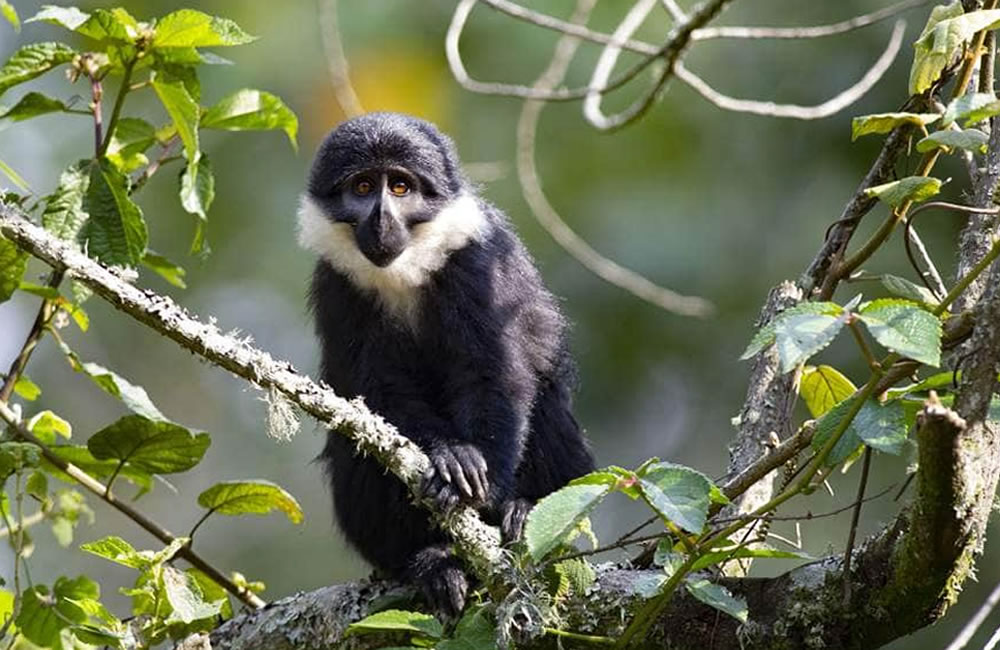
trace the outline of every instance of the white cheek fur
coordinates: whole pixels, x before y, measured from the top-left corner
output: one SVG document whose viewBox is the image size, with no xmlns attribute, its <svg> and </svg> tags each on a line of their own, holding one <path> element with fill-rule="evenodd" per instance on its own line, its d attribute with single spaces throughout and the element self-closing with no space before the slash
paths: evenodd
<svg viewBox="0 0 1000 650">
<path fill-rule="evenodd" d="M 300 246 L 325 258 L 335 269 L 348 276 L 358 287 L 375 293 L 383 307 L 389 314 L 412 326 L 416 324 L 419 313 L 419 290 L 433 274 L 444 266 L 451 252 L 462 248 L 472 241 L 481 241 L 489 234 L 490 224 L 471 195 L 462 195 L 447 205 L 430 221 L 413 227 L 409 244 L 393 262 L 385 267 L 377 267 L 363 255 L 358 248 L 352 227 L 346 224 L 333 222 L 318 203 L 306 193 L 301 196 L 298 214 L 298 241 Z"/>
</svg>

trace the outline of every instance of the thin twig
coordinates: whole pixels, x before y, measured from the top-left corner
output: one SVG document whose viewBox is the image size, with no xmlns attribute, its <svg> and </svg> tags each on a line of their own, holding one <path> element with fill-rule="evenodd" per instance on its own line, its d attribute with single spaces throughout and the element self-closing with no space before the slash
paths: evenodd
<svg viewBox="0 0 1000 650">
<path fill-rule="evenodd" d="M 900 49 L 905 31 L 905 22 L 900 20 L 896 23 L 885 51 L 859 81 L 849 88 L 828 100 L 817 105 L 809 106 L 734 98 L 720 93 L 689 69 L 680 60 L 675 64 L 674 71 L 678 79 L 685 83 L 714 105 L 725 110 L 773 117 L 806 120 L 813 120 L 827 117 L 840 111 L 861 99 L 883 76 L 891 66 Z"/>
<path fill-rule="evenodd" d="M 844 590 L 844 608 L 850 606 L 852 581 L 851 576 L 851 566 L 860 515 L 868 480 L 872 454 L 872 448 L 865 446 L 863 464 L 854 507 L 846 546 L 843 558 Z"/>
<path fill-rule="evenodd" d="M 682 22 L 688 19 L 687 18 L 686 14 L 674 0 L 661 0 L 661 4 L 675 22 Z"/>
<path fill-rule="evenodd" d="M 364 113 L 364 109 L 350 81 L 348 63 L 344 52 L 337 14 L 338 8 L 338 0 L 317 0 L 321 39 L 325 53 L 328 71 L 336 100 L 345 116 L 354 117 Z"/>
<path fill-rule="evenodd" d="M 1000 601 L 1000 582 L 992 590 L 976 612 L 963 627 L 959 633 L 947 647 L 945 650 L 960 650 L 965 647 L 971 640 L 982 624 Z M 991 647 L 988 642 L 987 647 Z"/>
</svg>

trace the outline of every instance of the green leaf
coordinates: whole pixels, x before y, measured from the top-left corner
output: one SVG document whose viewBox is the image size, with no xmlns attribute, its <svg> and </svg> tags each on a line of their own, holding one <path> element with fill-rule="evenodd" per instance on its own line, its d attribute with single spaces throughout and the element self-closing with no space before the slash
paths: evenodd
<svg viewBox="0 0 1000 650">
<path fill-rule="evenodd" d="M 9 476 L 18 471 L 39 466 L 41 459 L 41 452 L 36 444 L 9 441 L 0 443 L 0 483 Z"/>
<path fill-rule="evenodd" d="M 203 572 L 196 568 L 190 568 L 185 571 L 196 581 L 206 601 L 210 603 L 220 602 L 221 608 L 219 612 L 222 618 L 227 620 L 233 616 L 233 612 L 227 591 Z"/>
<path fill-rule="evenodd" d="M 152 270 L 165 279 L 168 283 L 184 290 L 187 286 L 184 280 L 186 274 L 186 270 L 165 257 L 147 249 L 147 251 L 143 258 L 143 265 Z"/>
<path fill-rule="evenodd" d="M 21 83 L 31 80 L 60 65 L 72 61 L 76 54 L 74 50 L 65 44 L 53 42 L 42 42 L 29 44 L 16 51 L 0 69 L 0 96 L 10 88 Z"/>
<path fill-rule="evenodd" d="M 907 428 L 903 406 L 899 401 L 892 401 L 882 405 L 873 400 L 869 400 L 861 409 L 852 423 L 852 427 L 859 438 L 870 447 L 881 451 L 895 455 L 902 453 L 907 436 Z"/>
<path fill-rule="evenodd" d="M 0 303 L 6 302 L 19 287 L 27 265 L 28 255 L 17 247 L 14 243 L 0 235 Z"/>
<path fill-rule="evenodd" d="M 951 371 L 936 373 L 921 380 L 913 384 L 901 387 L 889 389 L 885 394 L 887 399 L 894 399 L 915 393 L 923 392 L 934 389 L 938 389 L 955 386 L 961 380 L 961 372 L 956 373 Z"/>
<path fill-rule="evenodd" d="M 132 172 L 148 163 L 145 152 L 157 142 L 155 128 L 146 121 L 136 118 L 120 118 L 112 135 L 106 154 L 107 158 L 124 173 Z"/>
<path fill-rule="evenodd" d="M 817 418 L 823 415 L 840 402 L 851 396 L 857 389 L 851 381 L 836 369 L 827 365 L 806 366 L 801 376 L 799 387 L 799 394 L 803 399 L 813 417 Z"/>
<path fill-rule="evenodd" d="M 935 7 L 924 31 L 914 45 L 915 51 L 909 86 L 910 94 L 919 94 L 930 88 L 940 77 L 942 72 L 955 58 L 966 43 L 970 41 L 977 32 L 986 29 L 995 29 L 1000 23 L 1000 10 L 981 10 L 964 14 L 960 3 L 956 2 L 946 7 Z"/>
<path fill-rule="evenodd" d="M 16 32 L 19 32 L 21 24 L 16 9 L 6 0 L 0 0 L 0 12 L 4 17 L 13 27 Z"/>
<path fill-rule="evenodd" d="M 122 538 L 115 536 L 109 536 L 96 541 L 82 544 L 80 549 L 126 567 L 142 570 L 150 565 L 149 557 L 144 557 L 130 544 Z"/>
<path fill-rule="evenodd" d="M 110 10 L 97 8 L 86 20 L 75 28 L 76 32 L 107 44 L 112 44 L 117 46 L 134 43 L 140 34 L 140 27 L 137 20 L 124 9 L 119 7 Z"/>
<path fill-rule="evenodd" d="M 229 95 L 207 110 L 201 121 L 202 128 L 229 130 L 265 130 L 280 129 L 285 131 L 293 148 L 297 150 L 297 140 L 298 120 L 294 113 L 275 95 L 262 91 L 250 89 L 243 89 Z"/>
<path fill-rule="evenodd" d="M 645 572 L 638 574 L 631 578 L 631 582 L 628 586 L 629 592 L 646 599 L 652 598 L 660 594 L 661 589 L 668 579 L 668 576 L 662 573 L 651 573 Z"/>
<path fill-rule="evenodd" d="M 189 574 L 169 566 L 164 566 L 162 576 L 165 593 L 173 611 L 167 622 L 178 620 L 184 623 L 189 623 L 198 620 L 217 616 L 221 611 L 222 601 L 206 602 L 197 581 Z"/>
<path fill-rule="evenodd" d="M 35 401 L 41 394 L 41 390 L 28 376 L 21 374 L 15 382 L 14 390 L 17 395 L 28 401 Z"/>
<path fill-rule="evenodd" d="M 71 438 L 72 428 L 69 422 L 49 410 L 45 410 L 38 413 L 27 422 L 27 427 L 33 434 L 44 442 L 51 445 L 55 442 L 57 435 L 66 439 Z"/>
<path fill-rule="evenodd" d="M 181 81 L 168 82 L 153 80 L 152 85 L 161 102 L 169 115 L 185 148 L 185 157 L 189 162 L 197 159 L 199 151 L 198 131 L 200 110 L 198 104 L 191 96 Z"/>
<path fill-rule="evenodd" d="M 83 160 L 67 168 L 60 176 L 58 188 L 47 197 L 42 217 L 42 223 L 46 230 L 62 240 L 75 241 L 88 217 L 83 205 L 90 181 L 90 168 L 93 161 Z"/>
<path fill-rule="evenodd" d="M 702 474 L 683 466 L 664 462 L 659 462 L 647 466 L 639 472 L 640 488 L 647 503 L 663 518 L 692 533 L 700 533 L 704 527 L 711 501 L 710 496 L 712 483 Z"/>
<path fill-rule="evenodd" d="M 291 522 L 297 524 L 302 521 L 304 516 L 300 506 L 293 496 L 278 485 L 264 480 L 221 481 L 201 493 L 198 498 L 199 505 L 212 511 L 227 515 L 255 514 L 262 515 L 267 514 L 276 509 L 284 512 Z"/>
<path fill-rule="evenodd" d="M 45 585 L 38 585 L 25 591 L 20 611 L 15 621 L 19 632 L 32 643 L 45 648 L 66 648 L 62 641 L 61 636 L 63 630 L 75 624 L 87 623 L 88 616 L 74 601 L 99 598 L 99 588 L 96 582 L 85 576 L 80 576 L 73 579 L 62 577 L 57 579 L 51 592 Z"/>
<path fill-rule="evenodd" d="M 966 127 L 1000 114 L 1000 102 L 993 93 L 968 93 L 953 100 L 948 106 L 944 114 L 942 125 L 946 127 L 959 120 L 963 120 Z"/>
<path fill-rule="evenodd" d="M 881 299 L 873 301 L 861 309 L 858 316 L 878 342 L 887 348 L 902 355 L 931 366 L 940 366 L 942 326 L 938 317 L 926 311 L 914 302 L 896 299 Z"/>
<path fill-rule="evenodd" d="M 435 644 L 435 650 L 494 650 L 498 647 L 496 627 L 488 618 L 485 608 L 470 608 L 459 621 L 454 632 L 450 638 Z"/>
<path fill-rule="evenodd" d="M 844 309 L 840 306 L 831 302 L 802 302 L 787 309 L 774 317 L 771 322 L 759 329 L 739 359 L 744 360 L 748 359 L 774 344 L 777 325 L 782 319 L 798 315 L 807 315 L 811 314 L 837 316 L 843 313 Z"/>
<path fill-rule="evenodd" d="M 942 115 L 935 113 L 919 113 L 896 112 L 866 115 L 854 117 L 852 121 L 852 142 L 862 136 L 870 134 L 881 134 L 888 133 L 899 126 L 906 124 L 912 124 L 918 126 L 926 126 L 940 119 Z"/>
<path fill-rule="evenodd" d="M 428 637 L 432 639 L 440 639 L 444 631 L 440 623 L 431 615 L 418 612 L 399 610 L 385 610 L 368 616 L 361 620 L 348 626 L 347 635 L 391 631 L 405 631 Z"/>
<path fill-rule="evenodd" d="M 195 214 L 202 220 L 207 220 L 207 213 L 214 199 L 215 191 L 215 180 L 206 154 L 200 154 L 196 160 L 187 164 L 181 178 L 180 198 L 182 206 L 188 213 Z"/>
<path fill-rule="evenodd" d="M 749 558 L 768 559 L 792 559 L 808 561 L 816 559 L 806 553 L 794 551 L 786 551 L 765 547 L 743 547 L 710 552 L 703 555 L 691 566 L 691 573 L 699 571 L 729 560 Z"/>
<path fill-rule="evenodd" d="M 881 282 L 887 290 L 895 295 L 932 306 L 938 305 L 938 300 L 930 290 L 907 279 L 890 274 L 880 276 Z"/>
<path fill-rule="evenodd" d="M 41 115 L 54 112 L 66 112 L 70 110 L 62 101 L 51 98 L 41 93 L 35 92 L 30 92 L 23 97 L 12 107 L 0 113 L 0 118 L 16 122 L 26 120 Z"/>
<path fill-rule="evenodd" d="M 73 6 L 65 7 L 50 5 L 43 5 L 41 9 L 32 17 L 26 20 L 26 23 L 41 21 L 61 26 L 74 32 L 89 19 L 90 15 Z"/>
<path fill-rule="evenodd" d="M 53 453 L 60 458 L 78 467 L 93 477 L 100 479 L 106 479 L 115 474 L 119 477 L 127 480 L 140 489 L 136 498 L 152 490 L 152 475 L 138 468 L 127 465 L 119 470 L 119 463 L 114 460 L 97 460 L 85 446 L 70 445 L 52 446 Z M 66 483 L 76 484 L 75 480 L 47 461 L 43 461 L 43 466 L 47 471 Z"/>
<path fill-rule="evenodd" d="M 831 409 L 816 422 L 816 428 L 811 444 L 814 451 L 819 452 L 831 437 L 851 408 L 853 403 L 852 398 L 841 402 Z M 826 458 L 825 465 L 830 466 L 836 466 L 848 458 L 863 444 L 855 429 L 853 420 Z"/>
<path fill-rule="evenodd" d="M 939 179 L 933 177 L 911 176 L 899 180 L 868 188 L 864 191 L 866 196 L 878 199 L 894 208 L 907 201 L 916 202 L 922 202 L 939 193 L 943 182 Z"/>
<path fill-rule="evenodd" d="M 775 331 L 775 341 L 783 372 L 789 372 L 829 345 L 847 322 L 850 313 L 845 312 L 835 317 L 823 314 L 804 314 L 782 317 L 777 321 Z"/>
<path fill-rule="evenodd" d="M 25 490 L 26 494 L 33 496 L 40 501 L 44 501 L 48 496 L 48 485 L 47 476 L 42 472 L 37 470 L 32 472 L 25 484 Z"/>
<path fill-rule="evenodd" d="M 162 474 L 186 471 L 199 463 L 210 443 L 210 436 L 206 433 L 193 434 L 186 429 L 173 423 L 153 420 L 137 415 L 128 415 L 93 435 L 86 445 L 97 460 L 116 459 L 153 474 Z"/>
<path fill-rule="evenodd" d="M 940 148 L 956 148 L 978 153 L 986 153 L 989 135 L 977 129 L 971 128 L 959 131 L 945 129 L 937 131 L 919 141 L 916 146 L 917 152 L 925 152 Z"/>
<path fill-rule="evenodd" d="M 181 9 L 165 16 L 157 22 L 153 39 L 153 46 L 157 48 L 176 47 L 198 47 L 231 46 L 252 42 L 256 38 L 244 32 L 234 21 L 213 16 L 191 9 Z"/>
<path fill-rule="evenodd" d="M 741 597 L 733 596 L 725 587 L 712 583 L 705 579 L 690 579 L 685 582 L 686 590 L 698 600 L 737 619 L 742 623 L 746 623 L 748 619 L 748 609 L 746 601 Z"/>
<path fill-rule="evenodd" d="M 30 192 L 30 189 L 26 181 L 12 168 L 0 159 L 0 171 L 17 187 L 23 191 Z"/>
<path fill-rule="evenodd" d="M 88 189 L 84 199 L 84 210 L 90 215 L 81 233 L 87 243 L 89 254 L 108 264 L 133 267 L 140 263 L 146 248 L 148 234 L 141 210 L 128 196 L 128 178 L 107 159 L 102 159 L 99 164 L 92 165 Z"/>
<path fill-rule="evenodd" d="M 168 418 L 164 416 L 152 402 L 147 393 L 143 388 L 130 382 L 116 373 L 98 364 L 90 362 L 78 363 L 73 367 L 89 376 L 97 386 L 109 394 L 119 399 L 134 413 L 154 421 L 169 422 Z"/>
<path fill-rule="evenodd" d="M 539 561 L 572 533 L 581 520 L 589 514 L 612 489 L 608 484 L 586 484 L 568 485 L 545 497 L 537 503 L 528 515 L 524 531 L 524 538 L 533 561 Z"/>
</svg>

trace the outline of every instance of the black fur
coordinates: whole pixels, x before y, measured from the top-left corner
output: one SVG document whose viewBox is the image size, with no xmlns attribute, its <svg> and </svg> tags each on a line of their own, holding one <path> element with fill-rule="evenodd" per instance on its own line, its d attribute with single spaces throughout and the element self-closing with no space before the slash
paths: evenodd
<svg viewBox="0 0 1000 650">
<path fill-rule="evenodd" d="M 574 370 L 565 340 L 565 322 L 524 247 L 500 210 L 476 199 L 491 226 L 488 236 L 452 252 L 444 266 L 420 288 L 419 316 L 415 327 L 387 314 L 372 291 L 360 289 L 323 259 L 317 263 L 309 296 L 322 346 L 321 378 L 343 396 L 363 395 L 368 405 L 428 452 L 434 466 L 424 488 L 445 510 L 462 502 L 478 507 L 488 522 L 503 526 L 506 537 L 518 536 L 531 503 L 593 469 L 593 460 L 570 409 Z M 357 455 L 350 440 L 331 432 L 322 456 L 331 477 L 337 521 L 349 540 L 371 564 L 389 573 L 416 580 L 434 605 L 453 614 L 462 608 L 467 584 L 442 532 L 430 524 L 426 511 L 414 505 L 403 484 L 372 459 Z M 317 202 L 334 195 L 349 176 L 367 168 L 402 167 L 418 176 L 429 200 L 439 207 L 463 193 L 471 193 L 449 140 L 428 123 L 396 114 L 374 114 L 351 120 L 332 132 L 320 147 L 310 179 L 309 193 Z"/>
</svg>

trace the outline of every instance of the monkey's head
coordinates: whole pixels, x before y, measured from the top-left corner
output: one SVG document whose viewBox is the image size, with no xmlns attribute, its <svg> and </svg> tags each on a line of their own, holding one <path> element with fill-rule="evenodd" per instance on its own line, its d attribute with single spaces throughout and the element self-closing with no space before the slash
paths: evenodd
<svg viewBox="0 0 1000 650">
<path fill-rule="evenodd" d="M 452 141 L 427 122 L 410 116 L 392 113 L 371 113 L 344 122 L 328 134 L 317 151 L 300 211 L 300 240 L 303 245 L 329 258 L 351 256 L 351 251 L 331 250 L 334 240 L 340 248 L 352 245 L 372 264 L 380 268 L 393 264 L 420 235 L 423 226 L 439 217 L 443 209 L 465 193 L 468 187 L 459 167 L 458 158 Z M 317 216 L 325 219 L 328 224 L 315 224 Z M 311 241 L 317 237 L 326 237 L 326 242 Z"/>
</svg>

